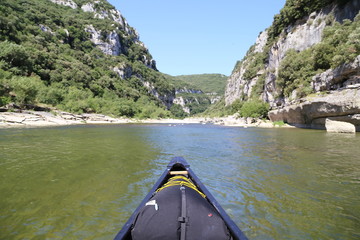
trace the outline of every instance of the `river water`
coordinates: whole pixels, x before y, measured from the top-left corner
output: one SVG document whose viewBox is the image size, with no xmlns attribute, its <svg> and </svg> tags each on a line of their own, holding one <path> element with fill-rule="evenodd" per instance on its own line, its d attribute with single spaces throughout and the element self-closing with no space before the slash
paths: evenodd
<svg viewBox="0 0 360 240">
<path fill-rule="evenodd" d="M 181 155 L 190 163 L 191 167 L 249 239 L 360 239 L 360 135 L 332 134 L 317 130 L 241 128 L 206 125 L 89 125 L 49 128 L 19 129 L 0 129 L 0 240 L 23 239 L 112 239 L 161 174 L 172 157 Z"/>
</svg>

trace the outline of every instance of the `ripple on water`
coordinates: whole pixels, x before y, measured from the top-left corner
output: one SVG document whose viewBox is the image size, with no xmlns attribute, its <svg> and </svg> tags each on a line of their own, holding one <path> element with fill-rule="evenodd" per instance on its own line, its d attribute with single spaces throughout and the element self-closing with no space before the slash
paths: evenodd
<svg viewBox="0 0 360 240">
<path fill-rule="evenodd" d="M 13 129 L 0 131 L 0 210 L 0 239 L 112 239 L 162 173 L 170 159 L 175 156 L 184 156 L 195 172 L 233 219 L 250 239 L 358 239 L 360 235 L 360 201 L 359 197 L 360 171 L 360 139 L 359 135 L 333 135 L 320 131 L 292 129 L 249 129 L 202 125 L 189 125 L 170 127 L 159 125 L 124 125 L 120 126 L 80 126 L 34 129 Z"/>
</svg>

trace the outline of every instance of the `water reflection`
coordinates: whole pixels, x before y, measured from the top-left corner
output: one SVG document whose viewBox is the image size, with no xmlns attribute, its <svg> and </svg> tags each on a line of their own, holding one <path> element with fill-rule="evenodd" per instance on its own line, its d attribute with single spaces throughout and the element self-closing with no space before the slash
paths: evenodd
<svg viewBox="0 0 360 240">
<path fill-rule="evenodd" d="M 0 190 L 2 194 L 0 201 L 0 239 L 79 239 L 84 238 L 109 239 L 113 237 L 157 179 L 170 159 L 175 156 L 184 156 L 190 163 L 193 169 L 240 227 L 252 239 L 358 239 L 360 226 L 360 160 L 360 135 L 346 135 L 328 134 L 322 131 L 291 129 L 248 129 L 202 125 L 169 126 L 165 125 L 122 125 L 118 126 L 82 126 L 53 128 L 0 130 Z"/>
</svg>

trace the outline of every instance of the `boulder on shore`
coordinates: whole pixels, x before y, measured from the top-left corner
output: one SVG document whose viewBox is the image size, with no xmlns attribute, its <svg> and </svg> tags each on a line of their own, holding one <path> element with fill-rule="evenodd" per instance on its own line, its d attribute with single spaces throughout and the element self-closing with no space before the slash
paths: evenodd
<svg viewBox="0 0 360 240">
<path fill-rule="evenodd" d="M 355 133 L 356 131 L 356 129 L 354 125 L 350 123 L 346 122 L 339 121 L 335 121 L 328 119 L 326 119 L 325 125 L 327 132 L 340 133 Z"/>
<path fill-rule="evenodd" d="M 326 129 L 326 119 L 328 118 L 332 120 L 346 122 L 350 123 L 355 126 L 356 131 L 360 131 L 360 89 L 342 89 L 324 94 L 313 97 L 308 97 L 301 103 L 287 106 L 280 109 L 270 111 L 268 115 L 271 121 L 282 121 L 291 125 L 298 127 L 321 129 Z"/>
</svg>

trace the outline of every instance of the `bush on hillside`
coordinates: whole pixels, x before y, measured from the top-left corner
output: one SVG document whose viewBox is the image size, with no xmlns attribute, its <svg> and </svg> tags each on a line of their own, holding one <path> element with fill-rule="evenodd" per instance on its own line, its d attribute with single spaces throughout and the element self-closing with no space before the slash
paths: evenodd
<svg viewBox="0 0 360 240">
<path fill-rule="evenodd" d="M 244 103 L 244 102 L 239 99 L 236 99 L 230 106 L 231 114 L 236 114 L 234 113 L 240 112 L 241 109 Z"/>
<path fill-rule="evenodd" d="M 45 87 L 42 81 L 37 77 L 25 77 L 15 76 L 10 79 L 3 81 L 2 82 L 3 88 L 5 87 L 9 91 L 8 95 L 9 95 L 12 102 L 21 106 L 28 104 L 33 104 L 37 102 L 38 95 L 39 91 Z"/>
<path fill-rule="evenodd" d="M 321 42 L 306 50 L 299 52 L 291 49 L 287 52 L 285 57 L 282 61 L 279 68 L 278 77 L 276 81 L 278 89 L 282 96 L 290 96 L 293 90 L 297 89 L 298 93 L 298 97 L 304 97 L 312 92 L 310 85 L 313 76 L 318 73 L 328 69 L 338 67 L 339 65 L 353 61 L 360 53 L 360 13 L 354 20 L 354 23 L 346 19 L 343 24 L 337 23 L 324 29 L 322 42 Z"/>
<path fill-rule="evenodd" d="M 244 103 L 240 110 L 240 116 L 243 117 L 264 118 L 267 117 L 267 114 L 269 110 L 269 104 L 260 101 L 252 100 L 251 101 L 245 102 Z"/>
<path fill-rule="evenodd" d="M 186 112 L 183 111 L 183 110 L 181 106 L 182 105 L 177 104 L 173 104 L 170 109 L 170 111 L 174 117 L 179 119 L 183 119 L 189 116 L 188 115 Z"/>
<path fill-rule="evenodd" d="M 282 96 L 290 96 L 293 90 L 297 89 L 297 88 L 309 86 L 313 76 L 315 75 L 315 71 L 311 60 L 312 56 L 311 54 L 312 52 L 310 49 L 299 52 L 299 53 L 292 49 L 287 52 L 286 56 L 281 63 L 280 66 L 277 80 L 276 81 L 277 86 L 280 91 Z"/>
</svg>

